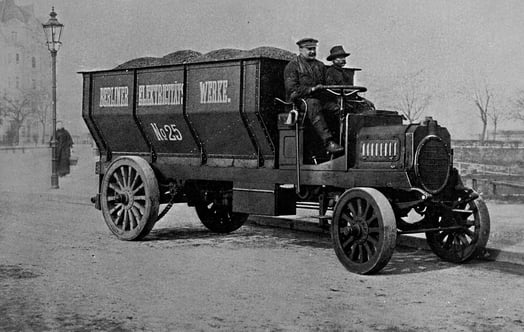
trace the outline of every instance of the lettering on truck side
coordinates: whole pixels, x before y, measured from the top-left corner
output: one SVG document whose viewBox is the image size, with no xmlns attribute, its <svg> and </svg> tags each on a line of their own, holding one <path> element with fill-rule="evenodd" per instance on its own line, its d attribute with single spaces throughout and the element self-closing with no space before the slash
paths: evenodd
<svg viewBox="0 0 524 332">
<path fill-rule="evenodd" d="M 181 105 L 183 102 L 183 88 L 184 84 L 176 82 L 175 83 L 165 84 L 161 84 L 139 85 L 138 90 L 138 106 L 149 106 L 172 105 Z"/>
<path fill-rule="evenodd" d="M 160 141 L 179 141 L 184 140 L 180 131 L 176 126 L 176 124 L 166 124 L 162 126 L 161 124 L 160 128 L 156 123 L 150 123 L 151 126 L 157 140 Z"/>
<path fill-rule="evenodd" d="M 128 106 L 128 95 L 129 95 L 127 86 L 121 86 L 117 87 L 100 87 L 100 98 L 99 107 L 124 107 Z"/>
<path fill-rule="evenodd" d="M 230 103 L 231 101 L 227 94 L 228 80 L 215 80 L 213 81 L 209 81 L 199 82 L 200 90 L 200 104 Z"/>
</svg>

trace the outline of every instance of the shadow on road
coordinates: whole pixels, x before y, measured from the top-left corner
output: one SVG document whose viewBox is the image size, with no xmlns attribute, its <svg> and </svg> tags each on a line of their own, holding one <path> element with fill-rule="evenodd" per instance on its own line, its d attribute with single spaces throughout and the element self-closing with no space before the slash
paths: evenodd
<svg viewBox="0 0 524 332">
<path fill-rule="evenodd" d="M 190 245 L 233 246 L 238 249 L 247 248 L 283 248 L 296 246 L 314 249 L 330 250 L 335 257 L 330 235 L 264 227 L 247 225 L 232 233 L 226 234 L 212 233 L 204 227 L 197 226 L 154 229 L 144 240 L 152 243 L 162 241 L 167 241 L 173 244 L 190 242 Z M 430 251 L 403 247 L 397 247 L 388 265 L 380 271 L 379 275 L 400 275 L 427 272 L 452 268 L 458 266 L 441 260 Z M 482 266 L 488 262 L 478 262 L 476 266 Z"/>
</svg>

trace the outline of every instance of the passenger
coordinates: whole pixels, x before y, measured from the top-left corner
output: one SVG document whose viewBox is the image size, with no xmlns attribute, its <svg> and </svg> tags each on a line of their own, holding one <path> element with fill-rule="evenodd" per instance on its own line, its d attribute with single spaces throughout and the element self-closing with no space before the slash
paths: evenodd
<svg viewBox="0 0 524 332">
<path fill-rule="evenodd" d="M 344 51 L 342 46 L 338 45 L 331 48 L 330 55 L 326 58 L 328 61 L 332 61 L 333 65 L 326 70 L 326 76 L 325 81 L 326 85 L 353 85 L 353 74 L 343 67 L 346 65 L 346 58 L 351 54 Z M 368 100 L 356 94 L 354 94 L 345 98 L 345 108 L 348 113 L 360 113 L 368 111 L 375 111 L 374 104 Z"/>
<path fill-rule="evenodd" d="M 328 153 L 335 154 L 343 152 L 344 148 L 336 143 L 330 130 L 326 122 L 325 115 L 330 116 L 338 116 L 339 107 L 337 103 L 329 100 L 322 92 L 322 84 L 324 84 L 325 74 L 325 67 L 323 63 L 316 59 L 316 52 L 318 41 L 312 38 L 304 38 L 296 42 L 299 48 L 299 55 L 288 63 L 284 71 L 285 84 L 287 99 L 291 101 L 296 101 L 301 98 L 304 99 L 307 105 L 307 114 L 315 130 L 321 138 Z"/>
</svg>

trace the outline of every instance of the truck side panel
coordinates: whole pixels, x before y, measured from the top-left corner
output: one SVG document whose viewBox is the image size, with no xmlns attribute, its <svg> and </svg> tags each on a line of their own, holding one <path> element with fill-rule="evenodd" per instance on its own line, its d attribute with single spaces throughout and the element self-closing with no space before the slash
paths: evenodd
<svg viewBox="0 0 524 332">
<path fill-rule="evenodd" d="M 134 116 L 134 76 L 133 72 L 114 72 L 110 73 L 93 74 L 92 96 L 91 102 L 92 108 L 92 118 L 102 138 L 107 144 L 110 150 L 114 152 L 133 153 L 148 153 L 150 149 L 144 137 Z"/>
<path fill-rule="evenodd" d="M 184 115 L 184 82 L 184 66 L 157 69 L 144 69 L 137 72 L 138 89 L 137 94 L 137 116 L 148 140 L 159 157 L 163 154 L 170 154 L 201 159 L 200 149 L 194 139 Z"/>
<path fill-rule="evenodd" d="M 187 68 L 187 100 L 186 109 L 191 122 L 203 143 L 207 157 L 207 163 L 211 165 L 226 166 L 239 166 L 240 164 L 258 166 L 257 155 L 241 115 L 241 94 L 243 90 L 240 61 L 218 64 L 196 64 Z"/>
</svg>

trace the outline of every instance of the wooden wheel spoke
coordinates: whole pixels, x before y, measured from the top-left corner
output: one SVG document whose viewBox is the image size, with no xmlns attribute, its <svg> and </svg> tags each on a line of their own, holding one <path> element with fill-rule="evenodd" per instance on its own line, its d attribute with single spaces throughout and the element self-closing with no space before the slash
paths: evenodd
<svg viewBox="0 0 524 332">
<path fill-rule="evenodd" d="M 132 174 L 132 173 L 134 170 L 134 169 L 130 167 L 128 170 L 127 178 L 126 182 L 130 189 L 131 188 L 132 188 L 131 184 L 132 178 L 131 180 Z"/>
<path fill-rule="evenodd" d="M 453 234 L 447 234 L 446 233 L 447 237 L 446 241 L 445 241 L 443 246 L 446 248 L 450 249 L 452 246 L 454 242 L 454 236 L 451 235 Z M 446 237 L 443 237 L 443 241 L 444 239 Z"/>
<path fill-rule="evenodd" d="M 358 256 L 357 249 L 358 246 L 357 243 L 354 243 L 350 248 L 350 259 L 354 261 L 355 261 Z"/>
<path fill-rule="evenodd" d="M 364 242 L 364 248 L 366 249 L 367 255 L 367 261 L 371 260 L 372 256 L 375 254 L 376 250 L 375 246 L 373 244 L 371 247 L 368 240 L 365 244 Z"/>
<path fill-rule="evenodd" d="M 355 238 L 353 236 L 349 236 L 348 239 L 345 240 L 343 244 L 342 242 L 342 248 L 345 249 L 353 242 L 354 242 Z"/>
<path fill-rule="evenodd" d="M 358 217 L 362 217 L 363 216 L 362 211 L 363 213 L 362 208 L 362 199 L 358 198 L 360 199 L 356 199 L 357 211 L 357 215 Z"/>
<path fill-rule="evenodd" d="M 347 206 L 350 211 L 353 218 L 354 218 L 358 215 L 357 214 L 352 203 L 350 201 Z"/>
<path fill-rule="evenodd" d="M 121 179 L 121 180 L 124 187 L 127 187 L 128 183 L 127 182 L 126 168 L 127 167 L 124 166 L 120 167 Z"/>
<path fill-rule="evenodd" d="M 109 185 L 109 189 L 110 188 L 114 191 L 120 194 L 122 193 L 122 192 L 121 188 L 123 187 L 116 187 L 118 186 L 113 183 L 109 183 L 108 187 Z"/>
<path fill-rule="evenodd" d="M 366 218 L 366 222 L 368 225 L 377 224 L 378 224 L 378 217 L 373 213 L 367 220 Z"/>
<path fill-rule="evenodd" d="M 135 194 L 139 191 L 144 188 L 144 184 L 142 182 L 137 188 L 133 190 L 133 194 Z"/>
<path fill-rule="evenodd" d="M 373 245 L 373 248 L 376 248 L 377 244 L 378 244 L 378 240 L 371 236 L 368 236 L 367 240 Z"/>
<path fill-rule="evenodd" d="M 462 246 L 466 247 L 470 245 L 470 241 L 468 241 L 468 240 L 464 234 L 459 234 L 458 233 L 457 238 L 462 245 Z"/>
<path fill-rule="evenodd" d="M 135 170 L 134 174 L 133 179 L 130 185 L 131 190 L 133 190 L 133 189 L 137 183 L 137 182 L 140 178 L 139 174 Z"/>
<path fill-rule="evenodd" d="M 144 201 L 146 200 L 146 196 L 144 195 L 141 195 L 137 196 L 133 196 L 134 200 L 137 201 Z"/>
<path fill-rule="evenodd" d="M 343 211 L 341 214 L 341 220 L 345 222 L 346 223 L 340 223 L 339 227 L 344 227 L 351 224 L 351 216 L 346 212 L 348 211 Z"/>
<path fill-rule="evenodd" d="M 124 188 L 124 185 L 122 180 L 117 172 L 114 172 L 112 177 L 115 181 L 115 183 L 119 186 L 120 190 Z"/>
<path fill-rule="evenodd" d="M 132 213 L 134 217 L 137 222 L 138 223 L 139 223 L 142 217 L 142 215 L 139 210 L 136 206 L 133 206 L 131 209 Z"/>
<path fill-rule="evenodd" d="M 120 212 L 121 208 L 122 210 L 123 206 L 121 203 L 119 203 L 114 206 L 114 207 L 109 210 L 109 214 L 112 215 L 115 211 Z M 118 209 L 119 211 L 117 211 Z"/>
<path fill-rule="evenodd" d="M 118 226 L 119 225 L 121 225 L 123 220 L 123 216 L 122 213 L 117 213 L 116 219 L 114 220 L 114 224 Z"/>
<path fill-rule="evenodd" d="M 359 244 L 358 247 L 358 259 L 359 263 L 364 263 L 364 259 L 365 257 L 364 248 L 362 244 Z"/>
<path fill-rule="evenodd" d="M 379 233 L 380 229 L 379 227 L 368 227 L 368 233 L 373 234 Z"/>
<path fill-rule="evenodd" d="M 133 229 L 137 227 L 138 225 L 137 219 L 136 218 L 132 210 L 133 209 L 129 210 L 128 209 L 129 220 L 130 218 L 131 228 Z"/>
<path fill-rule="evenodd" d="M 123 221 L 124 225 L 124 229 L 126 230 L 130 230 L 129 217 L 128 210 L 124 210 L 124 219 Z"/>
<path fill-rule="evenodd" d="M 369 212 L 371 204 L 368 203 L 366 206 L 365 210 L 363 214 L 364 218 L 367 218 L 367 216 Z"/>
<path fill-rule="evenodd" d="M 145 213 L 145 205 L 138 203 L 140 202 L 135 201 L 133 205 L 133 207 L 139 210 L 141 215 L 144 215 Z"/>
</svg>

